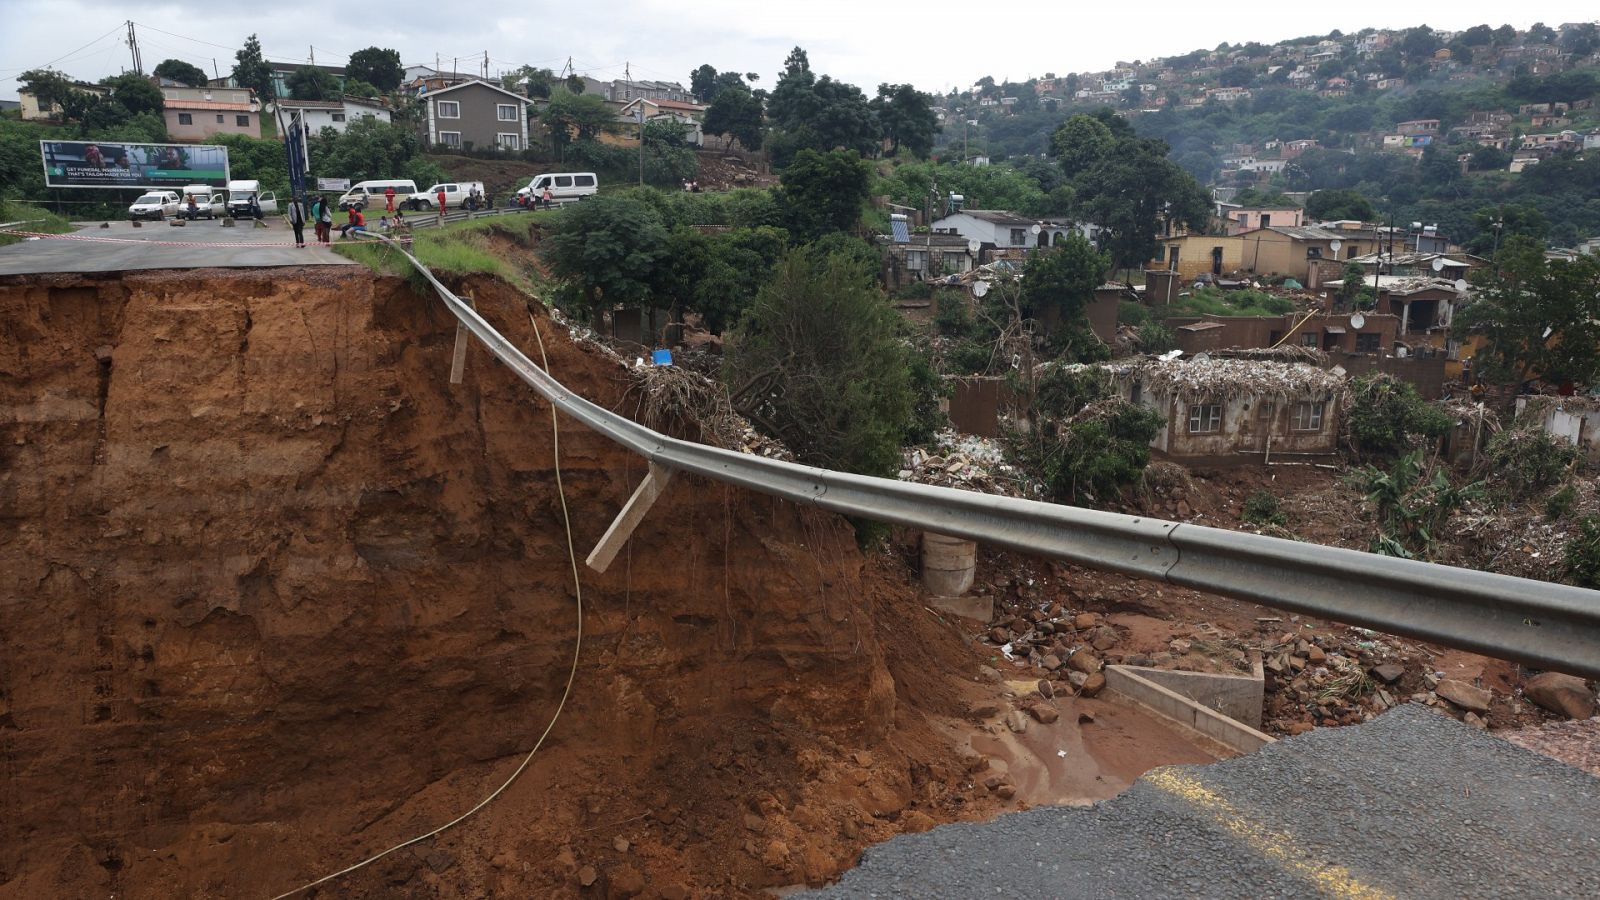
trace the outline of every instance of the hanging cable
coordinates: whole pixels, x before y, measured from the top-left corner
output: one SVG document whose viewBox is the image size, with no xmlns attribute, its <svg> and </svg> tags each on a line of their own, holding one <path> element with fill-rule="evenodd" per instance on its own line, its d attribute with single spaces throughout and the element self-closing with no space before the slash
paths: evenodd
<svg viewBox="0 0 1600 900">
<path fill-rule="evenodd" d="M 574 585 L 577 611 L 577 634 L 571 666 L 562 697 L 554 714 L 536 743 L 509 777 L 496 789 L 464 813 L 444 825 L 395 845 L 362 861 L 278 895 L 271 900 L 284 900 L 313 887 L 329 882 L 366 866 L 395 852 L 436 836 L 470 818 L 498 797 L 524 772 L 555 726 L 572 692 L 581 651 L 583 614 L 581 586 L 569 511 L 565 496 L 560 461 L 559 429 L 556 407 L 551 403 L 551 410 L 554 466 Z M 548 373 L 548 360 L 538 324 L 530 311 L 529 316 L 539 346 L 543 368 Z"/>
</svg>

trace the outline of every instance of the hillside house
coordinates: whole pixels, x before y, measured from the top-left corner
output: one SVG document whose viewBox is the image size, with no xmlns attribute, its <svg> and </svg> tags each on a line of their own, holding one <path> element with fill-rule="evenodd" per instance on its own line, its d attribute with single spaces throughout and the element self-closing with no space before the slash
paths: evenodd
<svg viewBox="0 0 1600 900">
<path fill-rule="evenodd" d="M 1279 316 L 1206 316 L 1168 318 L 1165 323 L 1176 333 L 1178 348 L 1190 356 L 1203 352 L 1273 348 L 1279 346 L 1308 347 L 1332 354 L 1380 354 L 1394 346 L 1400 322 L 1394 315 L 1372 313 L 1363 315 L 1357 320 L 1349 313 L 1316 313 L 1309 315 L 1298 311 Z"/>
<path fill-rule="evenodd" d="M 1456 312 L 1467 304 L 1471 290 L 1459 288 L 1455 281 L 1426 275 L 1377 275 L 1377 313 L 1398 316 L 1399 324 L 1397 339 L 1406 343 L 1448 349 L 1450 327 Z M 1344 283 L 1342 278 L 1322 284 L 1324 299 L 1331 305 Z M 1363 287 L 1372 286 L 1374 278 L 1363 278 Z"/>
<path fill-rule="evenodd" d="M 253 91 L 247 88 L 207 87 L 202 88 L 184 87 L 161 87 L 164 103 L 163 115 L 170 140 L 177 142 L 200 142 L 222 135 L 242 135 L 259 138 L 261 126 L 258 106 Z"/>
<path fill-rule="evenodd" d="M 882 279 L 886 288 L 892 291 L 928 280 L 950 275 L 959 275 L 972 270 L 975 254 L 969 250 L 969 241 L 958 234 L 936 233 L 911 233 L 906 229 L 907 219 L 896 213 L 893 234 L 879 237 L 879 244 L 883 252 Z"/>
<path fill-rule="evenodd" d="M 339 133 L 343 133 L 351 123 L 362 118 L 370 118 L 386 123 L 393 121 L 390 109 L 380 101 L 353 97 L 346 97 L 339 100 L 327 101 L 282 100 L 274 101 L 273 108 L 283 111 L 286 120 L 293 116 L 301 117 L 312 135 L 319 134 L 323 128 L 330 128 Z"/>
<path fill-rule="evenodd" d="M 50 121 L 59 120 L 63 114 L 63 109 L 57 104 L 41 103 L 31 91 L 24 87 L 18 90 L 18 107 L 21 118 L 25 121 Z M 99 97 L 108 97 L 112 90 L 106 86 L 81 82 L 72 82 L 71 88 L 78 93 Z"/>
<path fill-rule="evenodd" d="M 1429 135 L 1437 135 L 1440 130 L 1440 120 L 1434 119 L 1423 119 L 1397 123 L 1396 130 L 1399 134 L 1406 136 Z"/>
<path fill-rule="evenodd" d="M 680 83 L 644 80 L 635 80 L 615 79 L 607 85 L 604 96 L 609 101 L 623 103 L 638 99 L 687 103 L 694 99 Z"/>
<path fill-rule="evenodd" d="M 1309 364 L 1226 358 L 1176 359 L 1164 362 L 1152 357 L 1134 361 L 1103 364 L 1121 398 L 1146 407 L 1165 417 L 1166 425 L 1150 443 L 1154 451 L 1162 457 L 1223 464 L 1262 461 L 1281 456 L 1304 457 L 1336 453 L 1346 397 L 1344 376 Z"/>
<path fill-rule="evenodd" d="M 1203 274 L 1218 276 L 1237 271 L 1243 267 L 1243 241 L 1239 236 L 1185 235 L 1165 239 L 1162 243 L 1166 268 L 1178 272 L 1181 281 L 1192 282 Z M 1152 298 L 1152 302 L 1160 302 L 1160 298 Z"/>
<path fill-rule="evenodd" d="M 1576 447 L 1592 462 L 1600 462 L 1600 400 L 1593 397 L 1534 395 L 1517 398 L 1516 403 L 1517 415 L 1530 417 L 1539 429 Z"/>
<path fill-rule="evenodd" d="M 1375 231 L 1363 229 L 1333 229 L 1316 226 L 1293 227 L 1273 225 L 1242 234 L 1242 268 L 1256 274 L 1278 274 L 1296 278 L 1309 289 L 1317 289 L 1317 270 L 1313 265 L 1318 261 L 1351 258 L 1378 250 L 1378 238 Z"/>
<path fill-rule="evenodd" d="M 529 99 L 487 82 L 471 81 L 423 94 L 421 99 L 425 107 L 425 138 L 430 146 L 467 149 L 474 147 L 522 150 L 528 146 L 528 114 Z"/>
<path fill-rule="evenodd" d="M 1297 207 L 1242 207 L 1229 210 L 1226 217 L 1228 221 L 1228 230 L 1230 234 L 1237 234 L 1273 225 L 1300 226 L 1304 224 L 1304 210 Z"/>
<path fill-rule="evenodd" d="M 1077 233 L 1093 238 L 1094 228 L 1056 219 L 1036 220 L 1007 211 L 968 209 L 935 220 L 930 226 L 935 233 L 956 234 L 969 241 L 978 242 L 985 259 L 991 258 L 995 250 L 1030 249 L 1051 246 L 1064 242 L 1070 234 Z"/>
</svg>

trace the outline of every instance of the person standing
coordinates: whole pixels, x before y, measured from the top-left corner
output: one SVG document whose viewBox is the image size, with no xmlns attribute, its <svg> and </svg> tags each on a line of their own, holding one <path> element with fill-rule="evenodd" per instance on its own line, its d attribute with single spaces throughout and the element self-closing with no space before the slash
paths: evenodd
<svg viewBox="0 0 1600 900">
<path fill-rule="evenodd" d="M 320 243 L 327 244 L 331 242 L 332 212 L 326 197 L 319 195 L 320 210 L 316 218 L 316 227 Z"/>
<path fill-rule="evenodd" d="M 389 186 L 385 188 L 386 212 L 391 215 L 395 212 L 396 208 L 395 203 L 395 191 L 393 186 Z"/>
<path fill-rule="evenodd" d="M 306 245 L 303 234 L 303 228 L 307 218 L 302 197 L 296 196 L 291 198 L 288 210 L 288 219 L 294 234 L 295 246 L 303 249 Z"/>
<path fill-rule="evenodd" d="M 550 187 L 547 185 L 544 190 L 542 196 L 542 201 L 545 208 L 551 208 L 553 204 L 553 193 Z"/>
</svg>

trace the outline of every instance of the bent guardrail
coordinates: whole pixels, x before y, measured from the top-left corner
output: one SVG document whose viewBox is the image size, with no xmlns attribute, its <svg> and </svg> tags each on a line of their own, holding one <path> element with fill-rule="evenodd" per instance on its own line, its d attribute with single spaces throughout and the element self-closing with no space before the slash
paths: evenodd
<svg viewBox="0 0 1600 900">
<path fill-rule="evenodd" d="M 925 529 L 1094 568 L 1168 583 L 1591 678 L 1600 678 L 1600 591 L 1226 530 L 845 473 L 742 454 L 667 437 L 589 402 L 540 369 L 403 247 L 374 235 L 403 254 L 434 289 L 459 322 L 526 383 L 566 414 L 656 464 L 849 515 Z"/>
</svg>

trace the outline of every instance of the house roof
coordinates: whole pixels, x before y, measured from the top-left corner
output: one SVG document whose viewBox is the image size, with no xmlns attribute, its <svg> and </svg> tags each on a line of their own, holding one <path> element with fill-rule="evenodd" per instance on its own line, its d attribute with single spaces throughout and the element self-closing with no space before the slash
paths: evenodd
<svg viewBox="0 0 1600 900">
<path fill-rule="evenodd" d="M 1453 294 L 1462 294 L 1453 281 L 1434 277 L 1410 275 L 1377 275 L 1377 287 L 1380 292 L 1385 292 L 1394 296 L 1405 296 L 1431 290 L 1446 291 Z M 1343 287 L 1344 279 L 1323 282 L 1323 287 L 1332 288 Z M 1372 280 L 1363 278 L 1362 283 L 1369 286 Z"/>
<path fill-rule="evenodd" d="M 430 99 L 446 93 L 472 87 L 478 87 L 490 89 L 525 104 L 532 103 L 530 99 L 485 81 L 467 81 L 462 83 L 439 89 L 426 92 L 420 95 L 422 99 Z"/>
<path fill-rule="evenodd" d="M 365 106 L 376 109 L 386 109 L 387 105 L 378 100 L 366 98 L 347 97 L 342 100 L 329 101 L 311 100 L 297 100 L 283 99 L 274 101 L 276 106 L 287 108 L 304 109 L 342 109 L 349 105 Z"/>
<path fill-rule="evenodd" d="M 214 101 L 173 99 L 165 101 L 164 109 L 236 111 L 250 112 L 253 108 L 251 103 L 234 103 Z"/>
<path fill-rule="evenodd" d="M 1343 374 L 1301 362 L 1287 363 L 1262 360 L 1215 357 L 1178 358 L 1165 361 L 1153 356 L 1100 365 L 1117 382 L 1138 381 L 1153 395 L 1166 394 L 1187 402 L 1224 396 L 1245 397 L 1283 397 L 1328 396 L 1342 389 L 1346 380 Z"/>
<path fill-rule="evenodd" d="M 964 209 L 954 215 L 965 214 L 977 219 L 995 224 L 1013 226 L 1027 226 L 1035 224 L 1035 221 L 1015 213 L 999 210 Z"/>
</svg>

